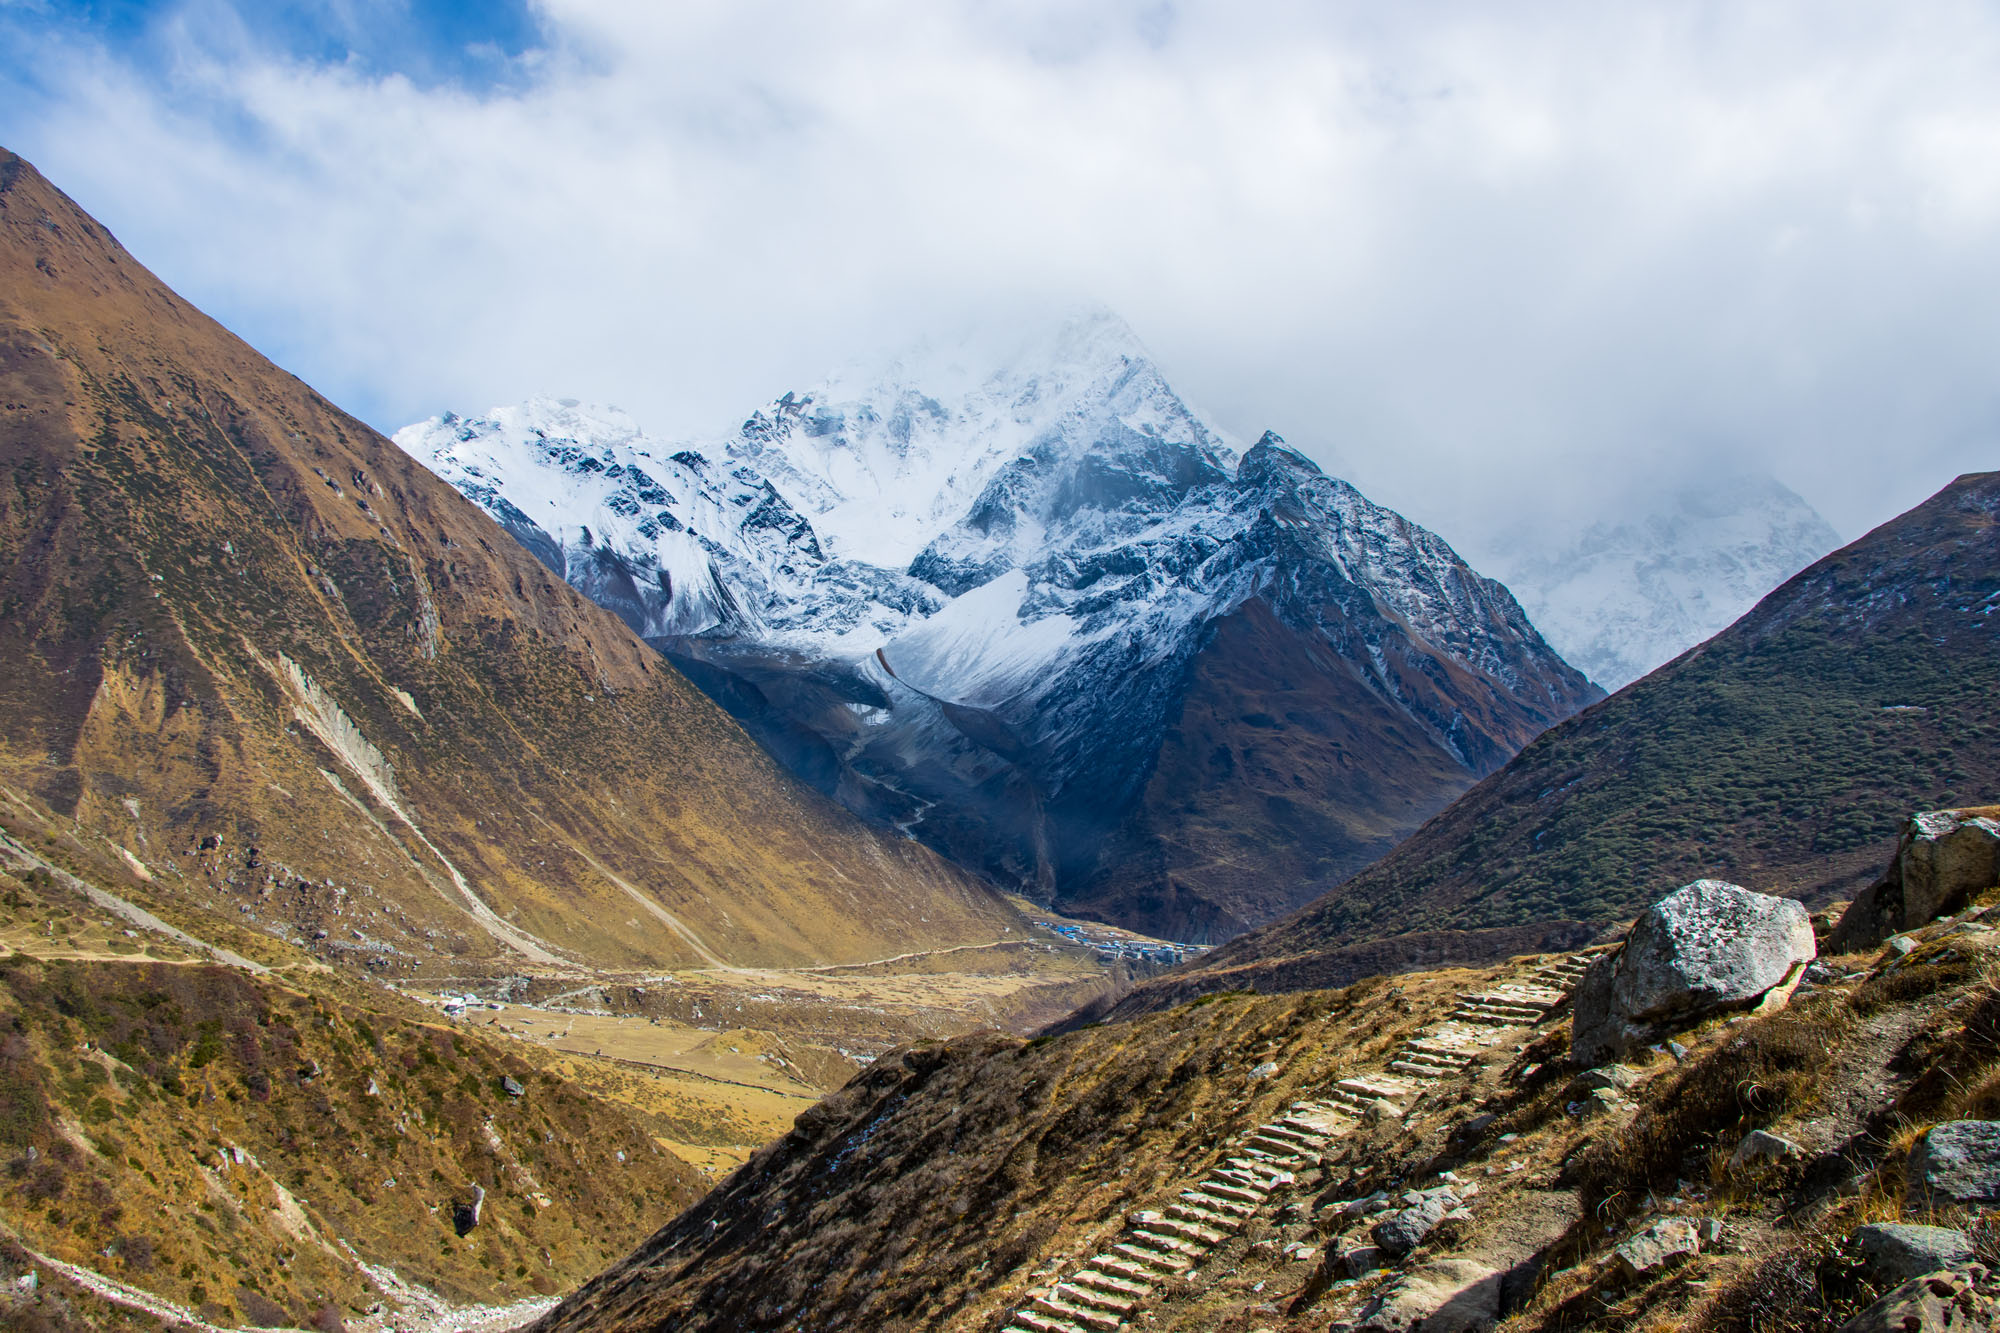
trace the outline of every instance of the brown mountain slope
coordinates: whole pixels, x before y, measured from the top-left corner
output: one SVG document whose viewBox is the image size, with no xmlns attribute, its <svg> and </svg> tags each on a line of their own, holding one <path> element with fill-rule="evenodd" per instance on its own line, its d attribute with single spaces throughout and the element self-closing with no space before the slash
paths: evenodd
<svg viewBox="0 0 2000 1333">
<path fill-rule="evenodd" d="M 610 615 L 574 593 L 444 483 L 176 297 L 21 158 L 0 153 L 0 780 L 21 797 L 120 842 L 166 895 L 303 932 L 388 970 L 482 970 L 577 960 L 610 965 L 837 963 L 1018 935 L 1018 916 L 992 895 L 915 845 L 876 835 L 783 775 L 740 730 Z"/>
<path fill-rule="evenodd" d="M 1964 475 L 1931 499 L 1800 573 L 1719 636 L 1547 733 L 1387 856 L 1291 918 L 1239 939 L 1193 966 L 1159 978 L 1119 1004 L 1118 1014 L 1144 1012 L 1208 990 L 1312 988 L 1371 973 L 1576 944 L 1689 879 L 1710 874 L 1817 903 L 1854 893 L 1878 867 L 1898 832 L 1892 812 L 1954 806 L 1986 795 L 2000 762 L 2000 472 Z"/>
</svg>

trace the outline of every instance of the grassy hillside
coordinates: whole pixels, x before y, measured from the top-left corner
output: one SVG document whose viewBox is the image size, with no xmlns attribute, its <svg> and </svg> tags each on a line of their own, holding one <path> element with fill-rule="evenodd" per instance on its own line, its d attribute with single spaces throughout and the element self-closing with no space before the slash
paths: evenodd
<svg viewBox="0 0 2000 1333">
<path fill-rule="evenodd" d="M 995 896 L 912 843 L 878 835 L 781 773 L 741 730 L 610 615 L 565 586 L 449 486 L 180 300 L 20 158 L 0 152 L 0 781 L 21 800 L 117 841 L 162 890 L 391 976 L 542 965 L 832 964 L 1004 938 L 1021 919 Z"/>
<path fill-rule="evenodd" d="M 184 1304 L 216 1322 L 307 1323 L 326 1311 L 347 1319 L 384 1299 L 366 1265 L 384 1266 L 454 1302 L 485 1302 L 557 1292 L 594 1270 L 702 1191 L 697 1173 L 657 1144 L 636 1117 L 564 1080 L 520 1048 L 423 1022 L 400 1007 L 371 1003 L 323 968 L 270 973 L 217 964 L 78 901 L 44 872 L 0 873 L 0 933 L 14 945 L 0 960 L 0 1218 L 22 1245 Z M 453 1205 L 472 1202 L 475 1186 L 487 1190 L 479 1225 L 462 1238 L 453 1227 Z"/>
<path fill-rule="evenodd" d="M 1144 986 L 1118 1012 L 1133 1013 L 1211 989 L 1328 986 L 1371 972 L 1579 943 L 1694 877 L 1716 876 L 1816 903 L 1853 895 L 1881 867 L 1907 811 L 1988 801 L 2000 766 L 2000 473 L 1963 476 L 1932 499 L 1798 575 L 1723 634 L 1548 732 L 1388 855 L 1289 919 L 1233 942 L 1193 967 Z"/>
</svg>

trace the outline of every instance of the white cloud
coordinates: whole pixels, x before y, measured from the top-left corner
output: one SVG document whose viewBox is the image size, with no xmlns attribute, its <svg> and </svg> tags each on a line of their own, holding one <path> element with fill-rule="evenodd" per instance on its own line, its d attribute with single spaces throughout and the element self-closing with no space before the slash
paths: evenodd
<svg viewBox="0 0 2000 1333">
<path fill-rule="evenodd" d="M 171 282 L 296 371 L 381 425 L 550 391 L 619 402 L 660 432 L 709 430 L 854 355 L 940 328 L 1094 298 L 1125 312 L 1186 391 L 1246 436 L 1271 425 L 1447 531 L 1475 525 L 1482 506 L 1576 507 L 1677 462 L 1763 462 L 1853 534 L 1993 457 L 2000 416 L 1989 352 L 2000 340 L 2000 15 L 1971 0 L 1901 10 L 1857 3 L 1429 4 L 810 4 L 543 0 L 545 43 L 491 89 L 432 86 L 350 65 L 305 65 L 254 45 L 215 0 L 202 0 L 166 32 L 168 63 L 70 41 L 30 53 L 44 72 L 4 133 Z"/>
</svg>

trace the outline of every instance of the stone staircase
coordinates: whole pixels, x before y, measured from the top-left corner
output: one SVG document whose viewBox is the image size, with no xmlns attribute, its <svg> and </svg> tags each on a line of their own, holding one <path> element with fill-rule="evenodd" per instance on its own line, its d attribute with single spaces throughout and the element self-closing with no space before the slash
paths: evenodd
<svg viewBox="0 0 2000 1333">
<path fill-rule="evenodd" d="M 1238 1137 L 1207 1176 L 1162 1210 L 1133 1213 L 1119 1238 L 1070 1275 L 1031 1295 L 1027 1304 L 1012 1313 L 1002 1333 L 1107 1333 L 1121 1327 L 1162 1283 L 1189 1272 L 1254 1217 L 1275 1187 L 1292 1182 L 1294 1171 L 1318 1158 L 1328 1144 L 1374 1114 L 1403 1114 L 1426 1086 L 1469 1074 L 1483 1052 L 1507 1038 L 1509 1028 L 1532 1025 L 1565 998 L 1592 958 L 1576 955 L 1540 965 L 1525 982 L 1509 982 L 1457 996 L 1450 1015 L 1406 1041 L 1387 1059 L 1385 1072 L 1346 1076 L 1316 1097 L 1293 1102 L 1280 1116 Z"/>
</svg>

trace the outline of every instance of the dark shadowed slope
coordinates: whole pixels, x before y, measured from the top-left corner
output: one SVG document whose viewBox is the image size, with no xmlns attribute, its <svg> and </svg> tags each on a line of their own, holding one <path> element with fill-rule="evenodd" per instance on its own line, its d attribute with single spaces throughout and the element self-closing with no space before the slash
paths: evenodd
<svg viewBox="0 0 2000 1333">
<path fill-rule="evenodd" d="M 1331 985 L 1359 975 L 1571 944 L 1628 917 L 1678 884 L 1709 874 L 1816 903 L 1852 894 L 1880 863 L 1905 812 L 1986 798 L 2000 766 L 2000 472 L 1964 475 L 1934 497 L 1794 577 L 1721 635 L 1545 734 L 1386 857 L 1292 917 L 1233 942 L 1195 967 L 1161 977 L 1122 1003 L 1118 1013 L 1142 1012 L 1205 991 L 1245 987 L 1269 990 Z"/>
<path fill-rule="evenodd" d="M 609 614 L 571 590 L 451 488 L 174 295 L 21 158 L 0 152 L 0 784 L 126 848 L 162 895 L 249 914 L 388 972 L 544 965 L 793 964 L 849 961 L 997 938 L 1019 926 L 1012 909 L 920 847 L 876 834 L 779 771 L 739 728 Z"/>
</svg>

